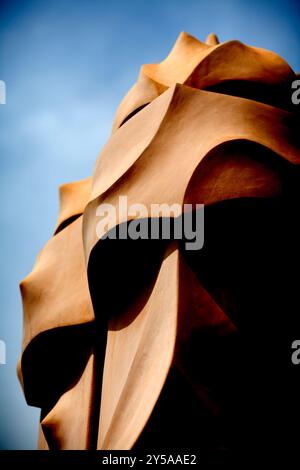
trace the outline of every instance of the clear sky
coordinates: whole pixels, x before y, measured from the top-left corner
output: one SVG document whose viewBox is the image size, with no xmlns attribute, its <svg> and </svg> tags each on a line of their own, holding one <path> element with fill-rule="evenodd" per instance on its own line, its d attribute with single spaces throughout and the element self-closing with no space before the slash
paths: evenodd
<svg viewBox="0 0 300 470">
<path fill-rule="evenodd" d="M 26 405 L 15 371 L 21 343 L 22 311 L 18 282 L 30 271 L 37 253 L 52 233 L 58 209 L 58 185 L 90 175 L 96 158 L 110 131 L 113 115 L 120 100 L 136 79 L 141 63 L 159 62 L 166 56 L 180 32 L 184 30 L 203 40 L 210 31 L 216 32 L 221 40 L 238 39 L 246 43 L 274 50 L 284 57 L 296 71 L 300 72 L 300 2 L 271 0 L 118 0 L 0 0 L 0 79 L 7 83 L 7 104 L 0 106 L 0 167 L 1 217 L 0 248 L 1 252 L 0 287 L 1 296 L 0 339 L 7 343 L 7 365 L 0 365 L 0 449 L 35 449 L 39 411 Z"/>
</svg>

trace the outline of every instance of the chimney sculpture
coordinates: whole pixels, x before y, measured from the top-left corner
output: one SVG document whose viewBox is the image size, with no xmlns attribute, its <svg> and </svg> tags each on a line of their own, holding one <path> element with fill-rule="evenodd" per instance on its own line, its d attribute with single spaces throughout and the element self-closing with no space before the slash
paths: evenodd
<svg viewBox="0 0 300 470">
<path fill-rule="evenodd" d="M 63 185 L 60 189 L 60 209 L 54 234 L 39 254 L 32 271 L 21 283 L 24 312 L 23 346 L 18 371 L 28 405 L 41 408 L 39 449 L 140 449 L 163 448 L 232 449 L 244 446 L 257 447 L 267 438 L 272 442 L 288 429 L 278 425 L 278 416 L 291 417 L 299 388 L 294 369 L 290 365 L 290 346 L 299 327 L 296 276 L 288 263 L 299 266 L 298 231 L 295 221 L 298 207 L 300 148 L 299 115 L 291 100 L 291 83 L 297 77 L 288 64 L 275 53 L 235 41 L 220 43 L 213 33 L 203 43 L 186 33 L 181 33 L 167 58 L 160 63 L 143 65 L 136 83 L 122 101 L 116 113 L 111 136 L 102 150 L 91 178 Z M 175 237 L 175 222 L 184 218 L 201 222 L 193 232 L 204 229 L 204 243 L 194 247 L 186 231 Z M 155 228 L 169 227 L 169 235 L 144 236 L 153 222 Z"/>
</svg>

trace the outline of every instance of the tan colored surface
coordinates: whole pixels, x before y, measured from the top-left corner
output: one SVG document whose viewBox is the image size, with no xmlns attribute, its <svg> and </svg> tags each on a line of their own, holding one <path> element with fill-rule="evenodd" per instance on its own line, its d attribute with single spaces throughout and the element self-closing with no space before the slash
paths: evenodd
<svg viewBox="0 0 300 470">
<path fill-rule="evenodd" d="M 84 255 L 82 247 L 82 216 L 81 216 L 50 239 L 38 255 L 32 271 L 20 284 L 23 303 L 24 322 L 23 327 L 23 351 L 30 342 L 41 333 L 54 328 L 92 321 L 94 316 L 88 288 Z M 84 208 L 89 197 L 91 186 L 91 177 L 81 181 L 63 185 L 60 189 L 60 211 L 56 228 L 62 223 L 75 216 L 82 214 Z"/>
<path fill-rule="evenodd" d="M 154 407 L 173 361 L 176 348 L 176 362 L 180 363 L 181 344 L 186 343 L 192 330 L 210 325 L 224 333 L 236 329 L 202 287 L 183 260 L 175 243 L 167 249 L 155 284 L 149 296 L 142 294 L 143 301 L 141 306 L 141 299 L 120 317 L 110 321 L 109 325 L 103 381 L 98 449 L 128 449 L 132 447 L 143 429 Z"/>
<path fill-rule="evenodd" d="M 68 327 L 90 325 L 104 328 L 105 308 L 118 294 L 118 284 L 126 281 L 116 275 L 114 280 L 103 289 L 97 275 L 105 276 L 114 260 L 99 260 L 96 270 L 86 276 L 97 248 L 105 246 L 96 233 L 98 205 L 108 203 L 117 206 L 119 196 L 127 196 L 128 204 L 143 203 L 149 210 L 152 203 L 170 204 L 201 203 L 211 205 L 231 199 L 248 198 L 277 198 L 285 192 L 285 182 L 281 165 L 289 166 L 290 171 L 300 163 L 299 117 L 289 106 L 290 96 L 284 95 L 284 100 L 279 102 L 295 75 L 287 63 L 275 53 L 233 41 L 220 43 L 214 34 L 209 35 L 204 44 L 186 33 L 181 33 L 168 57 L 160 63 L 143 65 L 137 82 L 122 101 L 116 113 L 112 135 L 99 156 L 93 178 L 62 186 L 60 190 L 60 209 L 56 229 L 62 229 L 49 241 L 41 252 L 32 272 L 21 284 L 24 309 L 23 359 L 30 348 L 37 354 L 33 346 L 37 337 L 42 343 L 45 333 L 51 332 L 54 344 L 58 330 L 67 337 Z M 225 335 L 235 330 L 235 326 L 207 292 L 181 253 L 179 244 L 171 242 L 166 245 L 163 258 L 151 285 L 133 293 L 131 301 L 121 312 L 108 318 L 108 332 L 104 369 L 94 365 L 92 355 L 83 371 L 78 367 L 78 378 L 49 408 L 42 424 L 49 448 L 70 449 L 91 448 L 91 405 L 101 393 L 99 378 L 103 377 L 100 417 L 93 415 L 93 421 L 99 420 L 98 449 L 129 449 L 138 440 L 157 402 L 171 367 L 185 368 L 182 358 L 183 347 L 187 349 L 192 332 L 210 326 L 220 335 Z M 19 363 L 19 380 L 30 364 Z M 136 216 L 124 215 L 118 215 L 117 224 Z M 129 262 L 134 266 L 139 255 L 133 251 Z M 102 305 L 95 302 L 95 285 Z M 46 445 L 41 434 L 39 446 L 45 449 Z M 33 386 L 25 380 L 27 389 Z M 267 100 L 265 90 L 271 93 Z"/>
<path fill-rule="evenodd" d="M 276 54 L 267 50 L 244 45 L 238 41 L 230 41 L 219 44 L 217 37 L 213 34 L 209 35 L 205 44 L 188 34 L 181 32 L 172 50 L 166 59 L 158 64 L 147 64 L 142 66 L 138 81 L 121 102 L 114 121 L 113 132 L 120 126 L 126 116 L 142 105 L 150 102 L 169 87 L 176 83 L 189 85 L 201 89 L 230 80 L 247 80 L 262 84 L 272 85 L 285 83 L 295 77 L 294 73 L 286 62 Z"/>
<path fill-rule="evenodd" d="M 38 439 L 38 450 L 49 450 L 49 446 L 48 445 L 42 429 L 40 425 Z"/>
<path fill-rule="evenodd" d="M 132 306 L 119 320 L 112 320 L 109 324 L 108 338 L 103 380 L 99 436 L 99 449 L 124 449 L 131 448 L 151 413 L 161 390 L 173 358 L 177 326 L 178 291 L 177 287 L 178 275 L 178 251 L 170 250 L 166 255 L 157 278 L 155 286 L 141 311 L 136 312 L 136 307 Z"/>
<path fill-rule="evenodd" d="M 64 393 L 52 409 L 44 418 L 41 423 L 45 435 L 50 437 L 49 439 L 50 443 L 54 438 L 54 446 L 56 449 L 73 450 L 71 449 L 83 450 L 90 449 L 90 432 L 91 428 L 93 396 L 94 357 L 91 356 L 83 373 L 80 379 L 71 389 Z"/>
<path fill-rule="evenodd" d="M 84 235 L 85 251 L 87 257 L 98 240 L 96 230 L 99 219 L 96 215 L 96 205 L 108 203 L 117 206 L 119 195 L 127 195 L 128 205 L 138 202 L 143 204 L 150 210 L 151 203 L 183 204 L 186 189 L 195 170 L 200 163 L 212 150 L 229 141 L 246 140 L 259 144 L 271 150 L 290 162 L 296 164 L 300 163 L 300 136 L 296 131 L 300 119 L 291 113 L 245 99 L 208 92 L 181 85 L 172 87 L 120 128 L 111 138 L 102 151 L 96 166 L 90 202 L 84 213 Z M 235 182 L 234 197 L 270 195 L 271 186 L 263 184 L 263 178 L 272 178 L 270 169 L 269 176 L 261 176 L 250 181 L 245 189 L 242 178 Z M 219 195 L 219 201 L 230 197 L 225 179 L 220 184 L 222 190 Z M 218 201 L 209 199 L 210 194 L 203 194 L 201 202 L 205 204 Z M 245 170 L 255 172 L 255 166 L 262 170 L 263 164 L 252 162 L 252 170 L 247 166 Z M 228 168 L 232 166 L 231 160 L 225 160 L 223 166 Z M 125 218 L 119 218 L 118 223 L 124 222 Z M 223 171 L 222 178 L 226 178 Z M 264 174 L 268 171 L 265 167 Z"/>
<path fill-rule="evenodd" d="M 207 36 L 207 37 L 205 41 L 206 44 L 211 46 L 219 44 L 219 40 L 217 36 L 215 35 L 217 34 L 211 33 Z"/>
<path fill-rule="evenodd" d="M 85 265 L 85 261 L 82 246 L 82 216 L 49 240 L 39 255 L 33 270 L 20 284 L 24 309 L 23 348 L 25 349 L 32 339 L 44 331 L 59 327 L 89 322 L 95 319 L 89 293 Z"/>
<path fill-rule="evenodd" d="M 86 179 L 71 183 L 65 184 L 60 186 L 59 191 L 60 206 L 59 211 L 58 219 L 56 225 L 56 231 L 60 226 L 60 225 L 75 216 L 82 214 L 90 195 L 92 179 L 87 177 Z"/>
</svg>

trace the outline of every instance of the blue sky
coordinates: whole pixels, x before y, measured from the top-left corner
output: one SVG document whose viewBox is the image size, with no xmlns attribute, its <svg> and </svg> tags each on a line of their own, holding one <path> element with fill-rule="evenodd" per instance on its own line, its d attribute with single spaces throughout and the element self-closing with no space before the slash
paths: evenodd
<svg viewBox="0 0 300 470">
<path fill-rule="evenodd" d="M 300 3 L 296 1 L 236 0 L 152 0 L 146 1 L 122 0 L 48 0 L 8 1 L 2 0 L 0 4 L 0 79 L 5 80 L 7 89 L 7 104 L 0 106 L 0 163 L 1 225 L 0 239 L 1 259 L 1 298 L 0 339 L 7 343 L 7 365 L 0 365 L 0 449 L 35 449 L 39 410 L 26 406 L 15 372 L 21 342 L 22 312 L 18 283 L 30 271 L 37 253 L 52 233 L 58 209 L 58 185 L 90 175 L 98 153 L 109 135 L 114 112 L 120 100 L 136 79 L 141 64 L 160 61 L 166 56 L 180 31 L 184 30 L 203 40 L 210 31 L 216 32 L 221 40 L 238 39 L 246 43 L 274 50 L 284 57 L 296 71 L 300 71 Z"/>
</svg>

